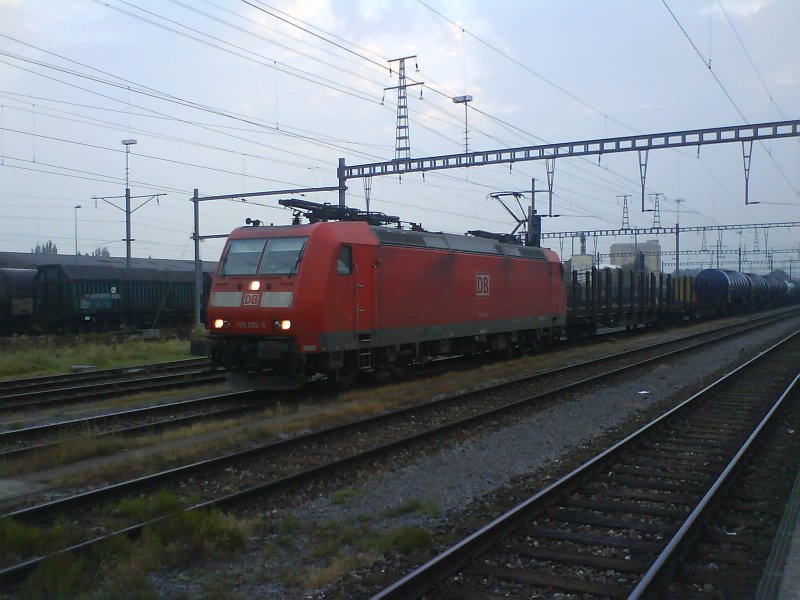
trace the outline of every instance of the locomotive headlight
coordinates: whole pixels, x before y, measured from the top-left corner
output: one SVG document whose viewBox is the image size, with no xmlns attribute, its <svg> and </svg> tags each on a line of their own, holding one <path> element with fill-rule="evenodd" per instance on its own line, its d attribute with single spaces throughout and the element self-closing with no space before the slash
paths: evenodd
<svg viewBox="0 0 800 600">
<path fill-rule="evenodd" d="M 291 320 L 275 320 L 273 325 L 276 330 L 280 330 L 285 331 L 289 330 L 291 327 Z"/>
<path fill-rule="evenodd" d="M 213 322 L 213 327 L 216 329 L 220 329 L 224 326 L 224 322 L 225 323 L 223 319 L 215 319 Z"/>
<path fill-rule="evenodd" d="M 261 282 L 259 281 L 251 281 L 248 286 L 250 291 L 257 291 L 259 290 L 261 286 Z"/>
</svg>

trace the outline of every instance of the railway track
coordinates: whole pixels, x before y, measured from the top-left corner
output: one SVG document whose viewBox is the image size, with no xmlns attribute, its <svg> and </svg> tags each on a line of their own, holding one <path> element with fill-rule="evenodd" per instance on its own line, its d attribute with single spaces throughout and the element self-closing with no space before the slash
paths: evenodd
<svg viewBox="0 0 800 600">
<path fill-rule="evenodd" d="M 709 591 L 708 576 L 695 569 L 679 569 L 697 539 L 728 537 L 726 550 L 708 554 L 721 563 L 740 565 L 749 551 L 731 552 L 731 540 L 739 531 L 716 537 L 705 527 L 725 495 L 736 491 L 736 477 L 787 404 L 800 399 L 800 332 L 795 333 L 538 493 L 376 595 L 375 599 L 479 597 L 545 597 L 580 593 L 580 597 L 645 598 L 670 591 L 673 597 L 685 597 L 698 589 Z"/>
<path fill-rule="evenodd" d="M 22 380 L 12 380 L 0 383 L 0 414 L 58 406 L 68 404 L 102 399 L 118 395 L 161 390 L 199 384 L 224 381 L 224 373 L 210 371 L 208 359 L 189 359 L 185 360 L 123 369 L 115 369 L 45 377 Z"/>
<path fill-rule="evenodd" d="M 440 439 L 445 434 L 463 432 L 519 410 L 539 406 L 560 397 L 638 368 L 643 369 L 656 362 L 748 330 L 740 326 L 733 332 L 729 326 L 723 334 L 704 333 L 705 341 L 697 341 L 698 335 L 648 348 L 649 358 L 641 359 L 642 350 L 627 352 L 537 375 L 383 414 L 322 431 L 306 434 L 166 471 L 43 504 L 18 510 L 5 516 L 23 523 L 46 522 L 61 514 L 68 514 L 70 521 L 97 537 L 83 534 L 87 541 L 60 551 L 80 550 L 114 536 L 135 534 L 154 521 L 143 523 L 114 522 L 101 512 L 103 504 L 120 497 L 141 493 L 168 484 L 175 493 L 190 496 L 195 503 L 189 510 L 213 507 L 227 509 L 358 466 L 371 459 L 404 450 L 420 442 Z M 42 561 L 44 557 L 29 557 L 25 562 L 10 565 L 6 559 L 0 572 L 0 581 L 9 582 L 18 579 Z M 663 349 L 670 345 L 679 347 L 667 352 Z M 220 494 L 220 490 L 232 490 L 236 492 Z M 503 393 L 513 391 L 510 397 Z"/>
<path fill-rule="evenodd" d="M 32 453 L 83 437 L 127 436 L 156 432 L 189 425 L 204 420 L 229 418 L 257 410 L 263 410 L 280 402 L 279 396 L 264 400 L 263 395 L 253 391 L 240 391 L 197 398 L 121 411 L 83 418 L 67 420 L 0 432 L 0 460 L 15 460 Z M 36 443 L 41 437 L 49 437 L 56 440 Z M 86 436 L 87 431 L 93 433 Z M 70 436 L 65 440 L 64 435 Z"/>
<path fill-rule="evenodd" d="M 15 460 L 36 451 L 51 447 L 64 442 L 63 433 L 77 432 L 88 438 L 86 431 L 92 437 L 137 435 L 143 433 L 151 433 L 188 425 L 204 420 L 233 417 L 280 402 L 281 398 L 272 397 L 266 403 L 261 395 L 246 391 L 215 395 L 146 407 L 35 425 L 0 432 L 0 460 Z M 128 370 L 116 369 L 106 373 L 111 376 L 123 375 L 128 372 L 182 369 L 196 365 L 205 366 L 207 361 L 200 359 L 137 367 Z M 17 385 L 26 386 L 43 384 L 44 389 L 59 385 L 71 376 L 57 376 L 50 378 L 36 378 Z M 777 316 L 771 315 L 767 317 L 760 317 L 747 323 L 771 322 Z M 87 375 L 95 375 L 94 380 L 104 380 L 96 372 L 75 375 L 77 380 L 85 379 Z M 744 324 L 734 324 L 715 331 L 735 330 Z M 48 436 L 57 440 L 37 443 L 31 443 Z M 615 334 L 629 335 L 632 331 L 623 331 Z M 168 415 L 163 420 L 159 420 L 160 415 Z M 214 407 L 206 411 L 203 407 Z M 702 337 L 708 333 L 696 334 Z M 186 413 L 176 417 L 176 413 Z M 227 405 L 220 408 L 217 404 Z"/>
<path fill-rule="evenodd" d="M 0 395 L 22 391 L 41 391 L 80 383 L 85 384 L 112 378 L 129 376 L 133 374 L 147 374 L 189 368 L 208 366 L 210 362 L 205 358 L 191 358 L 167 362 L 99 370 L 89 370 L 65 374 L 50 375 L 19 379 L 11 379 L 0 381 Z"/>
</svg>

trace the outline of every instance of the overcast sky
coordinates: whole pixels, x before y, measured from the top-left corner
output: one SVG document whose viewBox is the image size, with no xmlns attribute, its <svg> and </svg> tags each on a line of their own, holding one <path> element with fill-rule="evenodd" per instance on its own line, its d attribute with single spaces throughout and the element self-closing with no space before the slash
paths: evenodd
<svg viewBox="0 0 800 600">
<path fill-rule="evenodd" d="M 192 259 L 192 189 L 211 195 L 337 185 L 336 167 L 339 157 L 354 165 L 394 159 L 397 92 L 382 89 L 397 85 L 397 70 L 389 71 L 388 59 L 417 54 L 407 65 L 408 82 L 426 82 L 408 89 L 411 154 L 416 158 L 464 151 L 464 109 L 450 98 L 465 94 L 474 96 L 467 115 L 470 151 L 785 120 L 800 119 L 800 3 L 795 0 L 494 0 L 100 0 L 0 0 L 0 250 L 25 252 L 51 239 L 62 253 L 74 253 L 76 219 L 80 253 L 106 246 L 115 257 L 125 255 L 124 194 L 126 157 L 122 139 L 136 139 L 129 156 L 131 195 L 165 194 L 133 212 L 133 255 Z M 761 204 L 745 206 L 741 143 L 650 152 L 647 173 L 647 208 L 660 193 L 661 225 L 675 225 L 678 198 L 683 226 L 800 221 L 800 142 L 796 138 L 753 144 L 749 198 Z M 539 161 L 506 165 L 373 178 L 371 208 L 422 224 L 428 230 L 461 233 L 470 229 L 511 232 L 515 221 L 487 193 L 502 191 L 546 187 L 545 165 Z M 622 195 L 630 195 L 630 226 L 652 227 L 654 213 L 642 213 L 638 158 L 636 152 L 594 158 L 558 160 L 555 166 L 553 219 L 544 219 L 545 231 L 616 229 L 622 225 Z M 248 218 L 288 225 L 292 214 L 267 197 L 248 201 L 203 202 L 201 210 L 201 234 L 225 234 Z M 795 250 L 794 254 L 775 254 L 777 267 L 785 257 L 798 259 L 799 230 L 758 231 L 759 249 Z M 756 234 L 725 233 L 722 248 L 754 250 Z M 363 181 L 348 181 L 347 205 L 365 208 Z M 631 237 L 589 239 L 588 252 L 607 252 L 611 241 L 631 242 Z M 204 241 L 203 259 L 217 260 L 223 241 Z M 701 249 L 701 234 L 684 234 L 681 249 Z M 551 240 L 547 244 L 568 259 L 573 245 Z M 336 194 L 306 195 L 308 200 L 337 203 Z M 706 246 L 717 245 L 717 233 L 708 233 Z M 661 247 L 673 249 L 673 237 L 664 236 Z M 539 210 L 546 208 L 546 194 L 536 197 Z M 135 209 L 149 198 L 134 198 Z"/>
</svg>

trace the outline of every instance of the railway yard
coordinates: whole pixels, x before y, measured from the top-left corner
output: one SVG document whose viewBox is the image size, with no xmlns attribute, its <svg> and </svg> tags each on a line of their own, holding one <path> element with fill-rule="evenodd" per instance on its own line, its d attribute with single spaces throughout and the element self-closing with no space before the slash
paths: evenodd
<svg viewBox="0 0 800 600">
<path fill-rule="evenodd" d="M 715 481 L 798 373 L 800 313 L 791 308 L 677 328 L 609 331 L 591 343 L 564 346 L 546 353 L 502 361 L 462 363 L 421 376 L 335 393 L 321 383 L 289 392 L 232 391 L 202 360 L 1 383 L 0 388 L 0 463 L 3 548 L 0 575 L 4 597 L 115 597 L 124 591 L 128 597 L 442 597 L 626 597 L 653 582 L 665 597 L 751 598 L 760 586 L 777 589 L 781 580 L 766 576 L 783 557 L 771 554 L 797 470 L 798 391 L 789 391 L 775 419 L 732 471 L 732 483 Z M 649 425 L 694 395 L 692 405 Z M 754 359 L 717 386 L 703 388 Z M 646 424 L 645 441 L 631 439 Z M 723 493 L 712 500 L 709 489 Z"/>
<path fill-rule="evenodd" d="M 0 2 L 3 90 L 0 105 L 0 455 L 0 600 L 368 599 L 416 600 L 800 600 L 800 119 L 790 109 L 799 103 L 800 2 L 788 0 L 662 0 L 658 2 L 263 2 Z"/>
</svg>

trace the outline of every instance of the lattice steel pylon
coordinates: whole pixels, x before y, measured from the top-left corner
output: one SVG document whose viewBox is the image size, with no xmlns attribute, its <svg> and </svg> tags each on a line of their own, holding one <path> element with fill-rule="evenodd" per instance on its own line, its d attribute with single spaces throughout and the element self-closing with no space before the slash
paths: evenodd
<svg viewBox="0 0 800 600">
<path fill-rule="evenodd" d="M 630 229 L 629 215 L 628 202 L 630 195 L 622 195 L 617 197 L 623 199 L 623 210 L 622 223 L 621 230 Z"/>
<path fill-rule="evenodd" d="M 654 213 L 653 228 L 661 228 L 660 213 L 660 201 L 659 199 L 661 194 L 655 194 L 654 207 Z"/>
<path fill-rule="evenodd" d="M 410 139 L 407 98 L 407 88 L 417 85 L 421 85 L 425 82 L 416 82 L 409 84 L 407 82 L 405 66 L 405 61 L 408 59 L 416 58 L 416 55 L 389 60 L 391 74 L 391 63 L 398 62 L 398 85 L 390 87 L 384 88 L 385 91 L 396 89 L 398 94 L 397 107 L 395 160 L 410 159 Z"/>
</svg>

